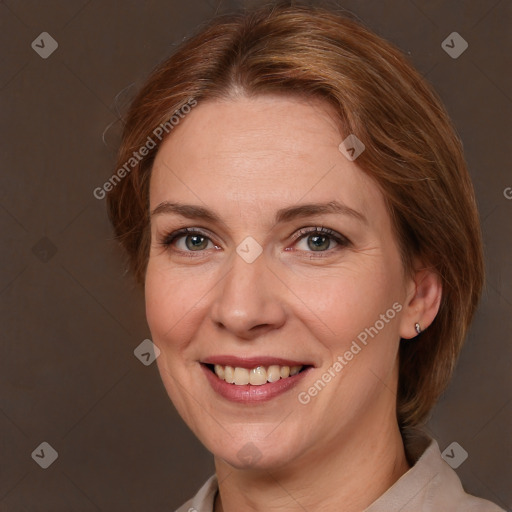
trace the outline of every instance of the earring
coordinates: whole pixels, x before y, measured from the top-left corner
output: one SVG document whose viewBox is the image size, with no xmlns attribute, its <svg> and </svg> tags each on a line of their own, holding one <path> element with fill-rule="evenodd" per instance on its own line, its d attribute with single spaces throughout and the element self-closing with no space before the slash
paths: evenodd
<svg viewBox="0 0 512 512">
<path fill-rule="evenodd" d="M 418 335 L 422 332 L 421 328 L 419 323 L 415 323 L 415 329 Z"/>
</svg>

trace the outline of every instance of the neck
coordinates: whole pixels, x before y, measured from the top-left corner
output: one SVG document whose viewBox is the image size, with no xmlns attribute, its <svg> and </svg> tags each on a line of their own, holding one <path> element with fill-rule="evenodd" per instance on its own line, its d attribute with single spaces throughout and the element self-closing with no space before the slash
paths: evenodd
<svg viewBox="0 0 512 512">
<path fill-rule="evenodd" d="M 339 511 L 341 503 L 343 512 L 359 512 L 369 506 L 401 477 L 409 468 L 400 432 L 393 415 L 387 422 L 375 421 L 374 417 L 364 425 L 360 423 L 353 431 L 341 433 L 320 448 L 309 452 L 282 468 L 265 470 L 237 469 L 216 457 L 215 463 L 219 484 L 219 491 L 216 501 L 215 512 L 232 512 L 242 510 L 257 512 L 277 510 L 287 512 L 308 510 Z"/>
</svg>

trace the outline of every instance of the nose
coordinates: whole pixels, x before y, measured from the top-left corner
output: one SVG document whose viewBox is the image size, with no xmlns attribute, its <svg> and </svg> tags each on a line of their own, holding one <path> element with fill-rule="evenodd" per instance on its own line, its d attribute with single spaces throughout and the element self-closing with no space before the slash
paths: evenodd
<svg viewBox="0 0 512 512">
<path fill-rule="evenodd" d="M 229 262 L 230 267 L 224 277 L 215 288 L 215 296 L 211 308 L 211 318 L 217 327 L 230 333 L 239 339 L 251 340 L 275 329 L 279 329 L 286 322 L 286 311 L 282 293 L 282 285 L 267 264 L 264 253 L 251 263 L 246 262 L 235 252 Z"/>
</svg>

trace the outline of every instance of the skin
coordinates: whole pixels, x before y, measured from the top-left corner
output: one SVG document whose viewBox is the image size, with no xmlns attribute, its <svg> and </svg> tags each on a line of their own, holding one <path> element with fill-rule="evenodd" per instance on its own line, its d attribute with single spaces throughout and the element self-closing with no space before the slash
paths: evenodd
<svg viewBox="0 0 512 512">
<path fill-rule="evenodd" d="M 397 357 L 400 340 L 415 337 L 415 321 L 425 328 L 433 321 L 439 306 L 442 288 L 436 275 L 418 265 L 413 275 L 405 275 L 388 212 L 380 188 L 337 148 L 343 139 L 328 107 L 320 102 L 280 96 L 240 97 L 229 100 L 201 102 L 175 129 L 157 153 L 150 184 L 150 211 L 166 201 L 202 206 L 216 213 L 221 221 L 186 218 L 173 212 L 154 214 L 151 220 L 152 241 L 146 276 L 146 310 L 153 341 L 162 351 L 157 363 L 167 392 L 181 416 L 214 456 L 220 491 L 214 509 L 226 511 L 315 510 L 348 512 L 364 510 L 409 469 L 396 419 Z M 219 353 L 240 356 L 271 356 L 309 362 L 315 366 L 298 386 L 269 401 L 258 404 L 232 403 L 213 392 L 198 362 Z M 397 302 L 403 307 L 306 406 L 298 401 L 298 394 L 308 390 L 350 347 L 358 334 L 374 324 Z M 335 199 L 364 216 L 366 221 L 340 213 L 310 215 L 275 224 L 274 217 L 278 209 L 308 203 L 326 203 Z M 311 233 L 299 240 L 292 238 L 301 228 L 328 227 L 351 241 L 343 245 L 327 239 L 320 252 L 311 247 Z M 200 251 L 186 244 L 186 234 L 167 247 L 161 243 L 167 234 L 184 227 L 200 229 L 206 237 Z M 254 262 L 248 263 L 235 252 L 238 245 L 250 235 L 264 250 Z M 236 454 L 249 443 L 256 455 L 251 462 Z"/>
</svg>

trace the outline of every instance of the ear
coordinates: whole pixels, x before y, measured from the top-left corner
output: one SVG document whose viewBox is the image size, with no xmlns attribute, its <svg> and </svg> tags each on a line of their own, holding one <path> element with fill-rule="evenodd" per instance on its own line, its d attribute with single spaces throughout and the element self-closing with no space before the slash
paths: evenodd
<svg viewBox="0 0 512 512">
<path fill-rule="evenodd" d="M 418 266 L 407 285 L 407 296 L 400 322 L 400 334 L 401 338 L 409 339 L 414 338 L 417 334 L 414 324 L 418 323 L 422 331 L 428 328 L 435 318 L 439 310 L 442 294 L 442 285 L 440 275 L 432 269 Z"/>
</svg>

